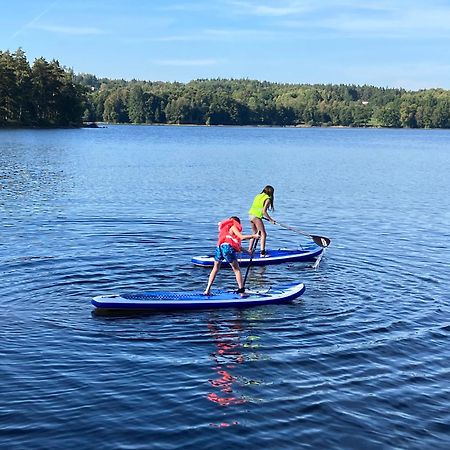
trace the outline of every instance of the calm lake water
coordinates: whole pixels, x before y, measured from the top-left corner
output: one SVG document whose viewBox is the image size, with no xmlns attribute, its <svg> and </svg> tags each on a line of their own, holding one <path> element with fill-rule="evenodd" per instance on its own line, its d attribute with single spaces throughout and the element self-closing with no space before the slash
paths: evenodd
<svg viewBox="0 0 450 450">
<path fill-rule="evenodd" d="M 103 129 L 0 131 L 0 368 L 0 445 L 9 449 L 260 449 L 450 449 L 450 131 L 345 129 L 111 126 Z M 281 282 L 305 282 L 306 292 L 297 303 L 249 309 L 162 313 L 134 317 L 94 315 L 90 301 L 93 295 L 140 290 L 187 290 L 204 288 L 209 270 L 191 266 L 190 257 L 214 250 L 217 221 L 232 215 L 240 215 L 248 232 L 247 211 L 254 196 L 268 183 L 276 187 L 274 218 L 291 226 L 333 239 L 318 269 L 300 263 L 252 269 L 248 286 L 269 287 Z M 268 248 L 295 247 L 308 242 L 307 238 L 268 224 Z M 214 287 L 234 288 L 233 272 L 222 269 Z"/>
</svg>

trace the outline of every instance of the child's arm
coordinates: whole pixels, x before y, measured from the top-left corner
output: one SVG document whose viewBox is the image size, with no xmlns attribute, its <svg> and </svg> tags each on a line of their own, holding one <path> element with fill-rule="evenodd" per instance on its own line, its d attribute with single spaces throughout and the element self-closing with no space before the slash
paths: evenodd
<svg viewBox="0 0 450 450">
<path fill-rule="evenodd" d="M 233 225 L 230 229 L 230 231 L 242 240 L 255 239 L 259 238 L 259 235 L 257 234 L 244 235 L 238 231 L 236 227 Z"/>
<path fill-rule="evenodd" d="M 243 234 L 233 225 L 230 229 L 230 231 L 234 234 L 242 241 L 246 240 L 247 239 L 255 239 L 259 237 L 259 235 L 255 234 Z"/>
<path fill-rule="evenodd" d="M 263 217 L 267 218 L 272 224 L 276 224 L 276 222 L 269 214 L 267 210 L 268 210 L 269 204 L 270 204 L 269 199 L 266 199 L 265 203 L 264 201 L 263 209 L 262 214 L 263 212 Z"/>
<path fill-rule="evenodd" d="M 230 228 L 230 232 L 231 231 L 242 240 L 255 239 L 259 239 L 259 234 L 244 235 L 237 230 L 235 226 L 233 226 Z M 241 246 L 240 252 L 245 252 L 251 255 L 251 252 Z"/>
</svg>

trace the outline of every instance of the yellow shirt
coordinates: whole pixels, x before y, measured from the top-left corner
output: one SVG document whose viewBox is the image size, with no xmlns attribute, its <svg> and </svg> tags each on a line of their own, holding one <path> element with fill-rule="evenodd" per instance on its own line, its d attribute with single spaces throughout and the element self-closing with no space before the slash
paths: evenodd
<svg viewBox="0 0 450 450">
<path fill-rule="evenodd" d="M 264 205 L 265 201 L 271 197 L 267 194 L 265 193 L 261 193 L 257 195 L 256 195 L 254 199 L 253 203 L 250 209 L 249 210 L 249 214 L 256 217 L 261 218 L 263 217 L 263 213 Z"/>
</svg>

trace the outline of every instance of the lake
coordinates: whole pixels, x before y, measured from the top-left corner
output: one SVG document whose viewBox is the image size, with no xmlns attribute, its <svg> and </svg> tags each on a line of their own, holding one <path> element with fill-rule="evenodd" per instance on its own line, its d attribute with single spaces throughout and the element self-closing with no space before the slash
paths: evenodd
<svg viewBox="0 0 450 450">
<path fill-rule="evenodd" d="M 98 129 L 60 130 L 0 130 L 0 302 L 1 326 L 0 443 L 8 449 L 243 449 L 338 449 L 450 449 L 450 131 L 422 130 L 151 126 L 110 126 Z M 306 294 L 291 304 L 253 308 L 146 314 L 138 316 L 102 316 L 94 313 L 90 301 L 94 295 L 141 290 L 204 290 L 209 270 L 191 266 L 190 257 L 214 251 L 218 221 L 234 214 L 241 217 L 245 233 L 250 230 L 247 213 L 253 198 L 267 183 L 275 186 L 275 220 L 310 233 L 328 236 L 333 240 L 317 269 L 302 263 L 251 269 L 248 287 L 267 287 L 286 282 L 305 282 Z M 268 223 L 268 248 L 297 247 L 308 242 L 308 238 Z M 233 290 L 235 283 L 232 271 L 223 268 L 213 287 Z"/>
</svg>

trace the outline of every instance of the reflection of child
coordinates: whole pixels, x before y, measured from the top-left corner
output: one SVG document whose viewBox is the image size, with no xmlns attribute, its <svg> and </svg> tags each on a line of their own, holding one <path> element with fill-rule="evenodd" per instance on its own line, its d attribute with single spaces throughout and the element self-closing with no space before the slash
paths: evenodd
<svg viewBox="0 0 450 450">
<path fill-rule="evenodd" d="M 268 213 L 268 209 L 273 210 L 274 208 L 274 187 L 267 185 L 260 194 L 256 195 L 249 211 L 249 216 L 252 228 L 252 232 L 255 233 L 259 232 L 261 240 L 260 242 L 261 256 L 262 257 L 268 256 L 265 247 L 267 234 L 264 225 L 263 218 L 267 219 L 273 224 L 277 223 Z M 249 249 L 252 248 L 253 241 L 249 241 Z"/>
<path fill-rule="evenodd" d="M 245 288 L 243 284 L 242 276 L 237 258 L 237 253 L 246 250 L 241 247 L 241 241 L 247 239 L 258 239 L 258 234 L 246 235 L 241 234 L 242 228 L 239 217 L 233 216 L 219 223 L 219 235 L 214 260 L 214 265 L 209 276 L 208 283 L 203 295 L 210 295 L 210 289 L 221 266 L 221 262 L 224 260 L 229 263 L 235 275 L 238 286 L 237 292 L 243 296 L 245 292 Z"/>
</svg>

